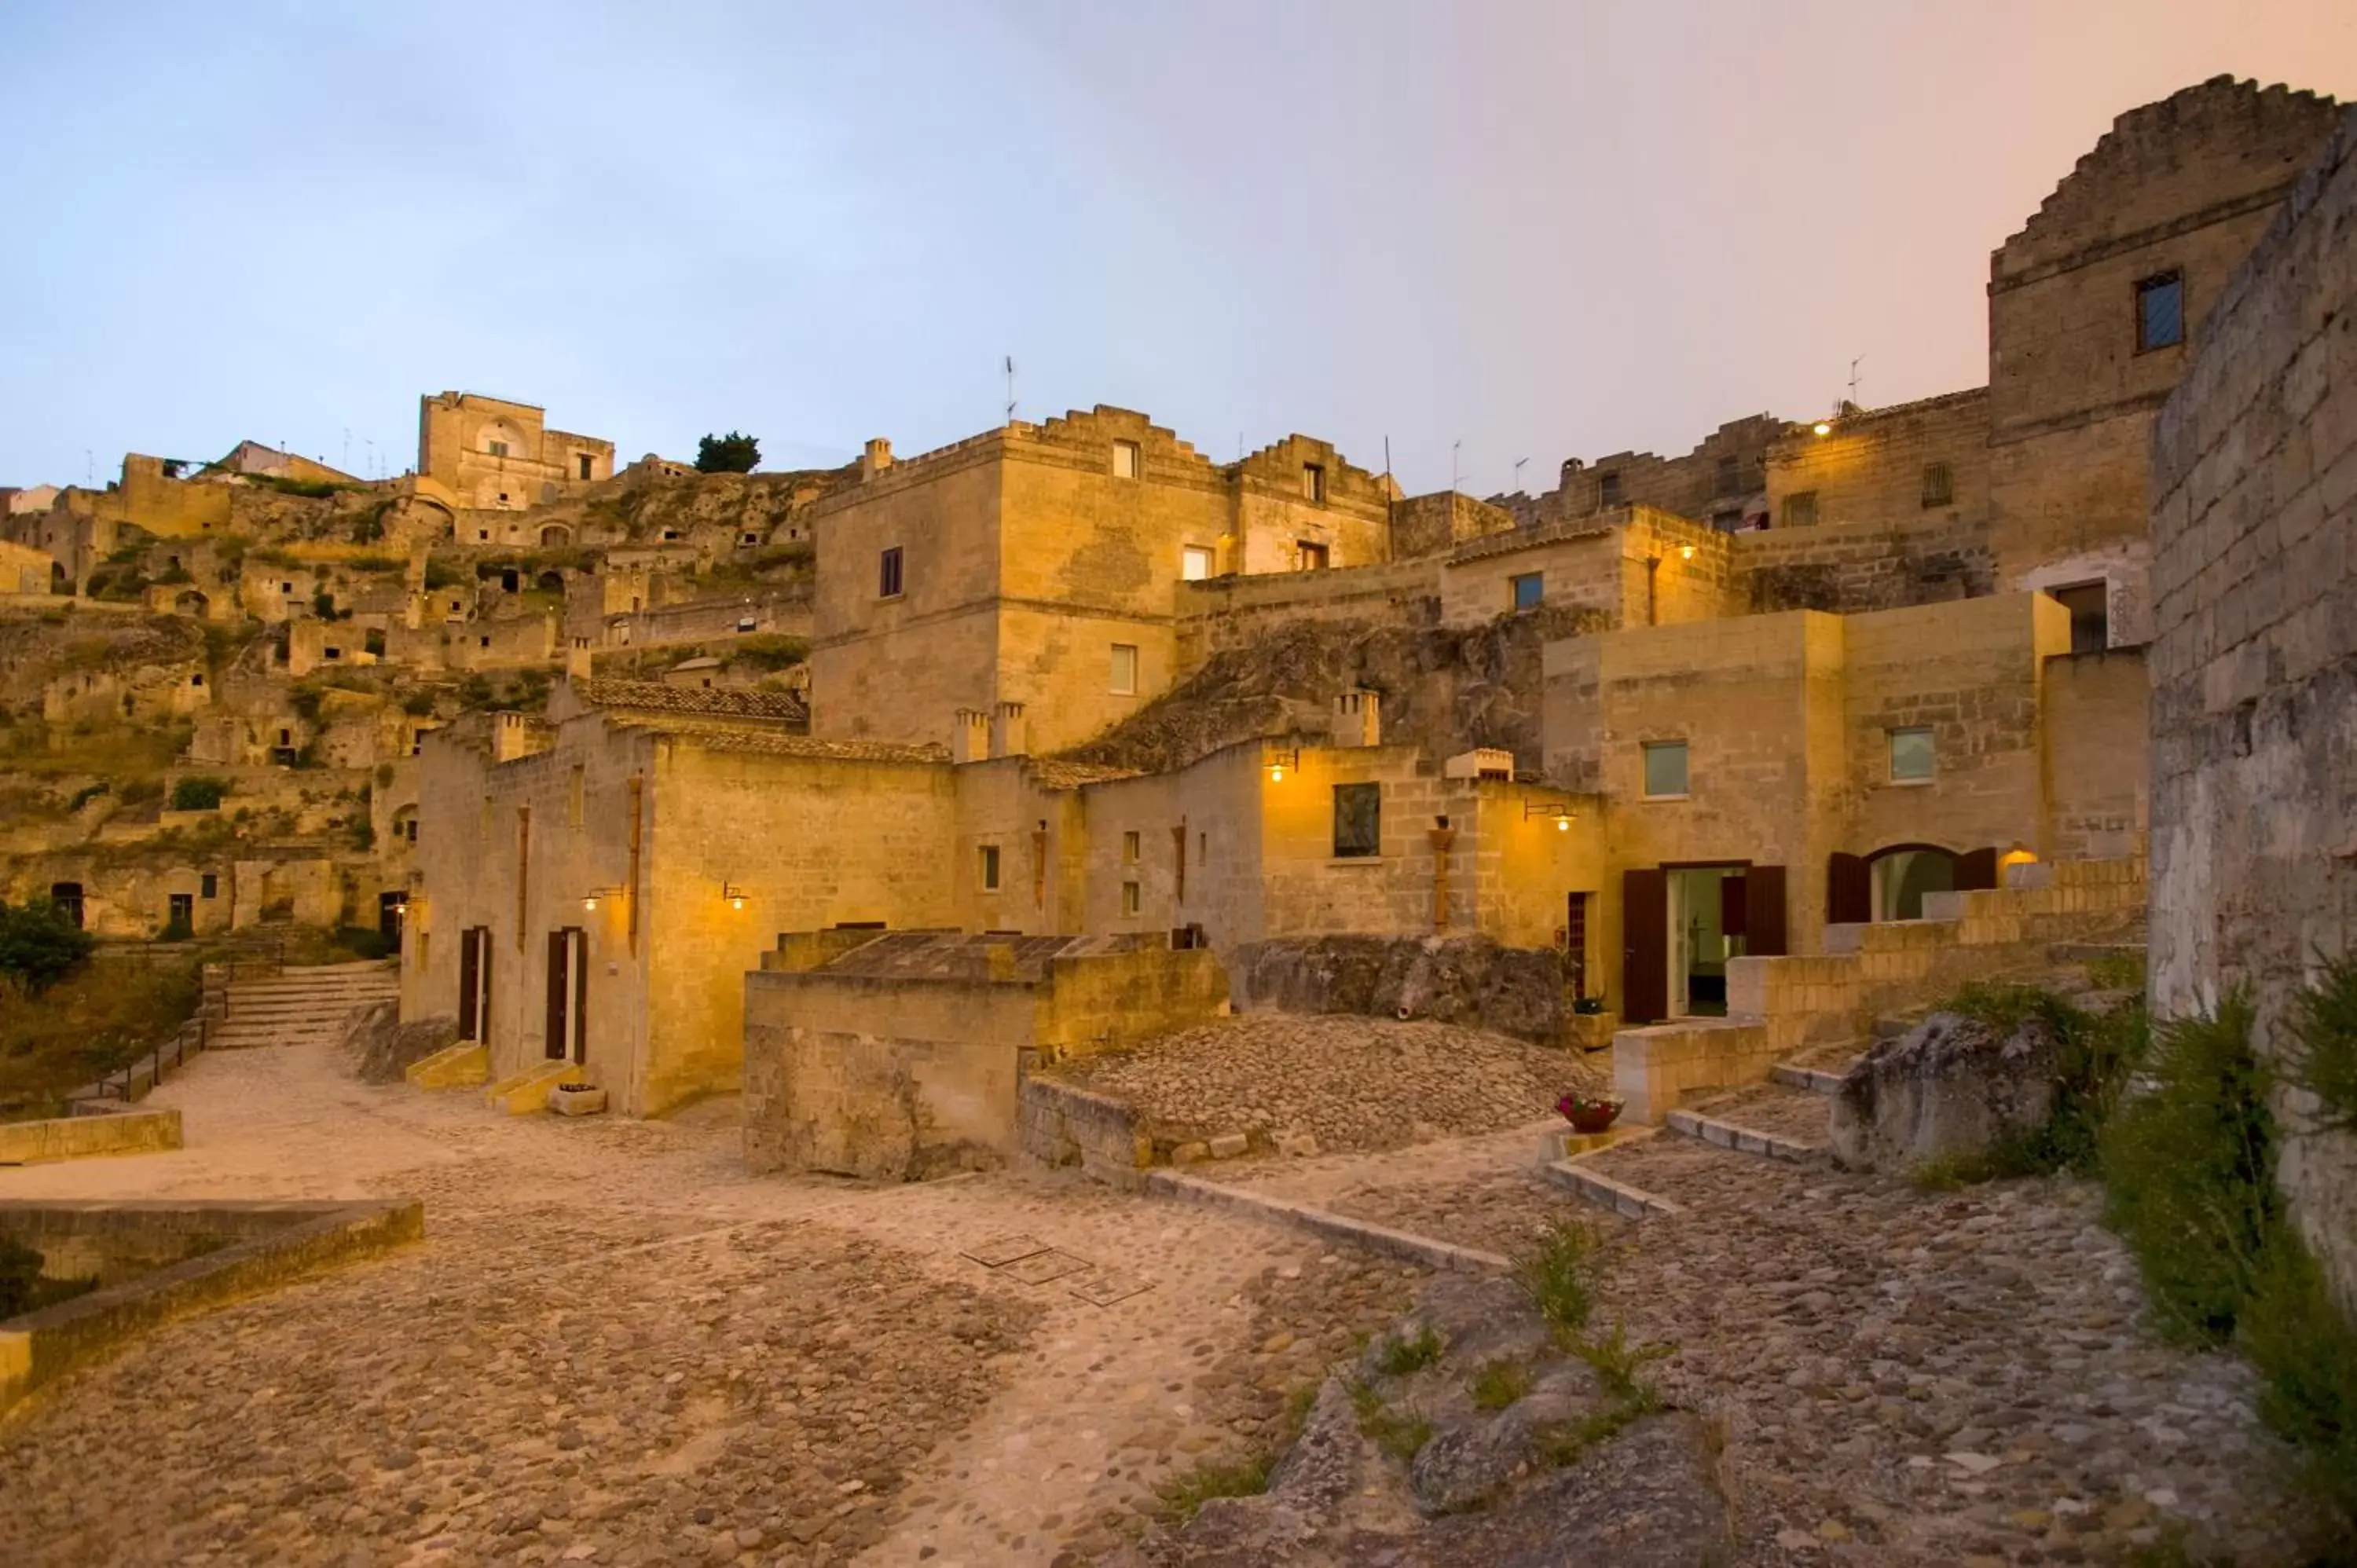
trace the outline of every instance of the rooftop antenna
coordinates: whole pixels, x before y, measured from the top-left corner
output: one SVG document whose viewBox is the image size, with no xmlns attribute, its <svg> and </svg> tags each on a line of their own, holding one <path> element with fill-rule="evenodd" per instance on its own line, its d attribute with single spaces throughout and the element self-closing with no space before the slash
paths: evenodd
<svg viewBox="0 0 2357 1568">
<path fill-rule="evenodd" d="M 1853 408 L 1863 407 L 1858 399 L 1861 381 L 1858 371 L 1859 366 L 1866 356 L 1862 354 L 1851 360 L 1848 400 Z"/>
<path fill-rule="evenodd" d="M 85 448 L 85 483 L 87 488 L 95 489 L 94 469 L 94 456 L 91 449 Z"/>
<path fill-rule="evenodd" d="M 1393 479 L 1391 446 L 1387 432 L 1383 436 L 1384 467 L 1384 489 L 1387 531 L 1394 526 L 1394 501 L 1396 487 Z"/>
<path fill-rule="evenodd" d="M 1004 356 L 1004 371 L 1006 384 L 1006 418 L 1010 424 L 1014 422 L 1017 407 L 1015 392 L 1015 381 L 1016 365 L 1010 355 Z"/>
<path fill-rule="evenodd" d="M 1522 489 L 1521 471 L 1528 460 L 1527 456 L 1516 459 L 1512 467 L 1512 486 L 1515 493 L 1521 493 Z"/>
<path fill-rule="evenodd" d="M 342 436 L 343 442 L 340 457 L 339 467 L 349 472 L 350 467 L 349 452 L 351 436 L 350 426 L 342 427 Z"/>
<path fill-rule="evenodd" d="M 1451 490 L 1452 494 L 1458 493 L 1459 486 L 1459 471 L 1458 457 L 1461 446 L 1461 437 L 1452 442 L 1451 451 L 1452 455 L 1452 475 Z"/>
</svg>

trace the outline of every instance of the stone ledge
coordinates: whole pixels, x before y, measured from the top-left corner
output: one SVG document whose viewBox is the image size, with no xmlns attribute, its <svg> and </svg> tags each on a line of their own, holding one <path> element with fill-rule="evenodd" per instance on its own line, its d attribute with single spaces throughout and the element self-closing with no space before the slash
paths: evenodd
<svg viewBox="0 0 2357 1568">
<path fill-rule="evenodd" d="M 1829 1097 L 1837 1092 L 1845 1075 L 1795 1064 L 1779 1063 L 1771 1070 L 1771 1081 L 1780 1085 Z"/>
<path fill-rule="evenodd" d="M 173 1150 L 183 1147 L 182 1114 L 178 1109 L 133 1111 L 0 1124 L 0 1166 L 86 1157 L 132 1155 Z"/>
<path fill-rule="evenodd" d="M 1816 1145 L 1786 1138 L 1689 1111 L 1679 1110 L 1669 1112 L 1665 1123 L 1669 1130 L 1716 1146 L 1739 1152 L 1799 1162 L 1814 1159 L 1822 1152 Z"/>
<path fill-rule="evenodd" d="M 1511 1265 L 1502 1255 L 1457 1245 L 1240 1187 L 1201 1180 L 1164 1167 L 1144 1172 L 1143 1187 L 1147 1192 L 1200 1204 L 1233 1209 L 1443 1270 L 1477 1273 L 1506 1271 Z"/>
<path fill-rule="evenodd" d="M 1685 1213 L 1684 1207 L 1634 1187 L 1582 1168 L 1576 1159 L 1552 1162 L 1544 1166 L 1547 1178 L 1586 1200 L 1632 1219 L 1672 1217 Z"/>
</svg>

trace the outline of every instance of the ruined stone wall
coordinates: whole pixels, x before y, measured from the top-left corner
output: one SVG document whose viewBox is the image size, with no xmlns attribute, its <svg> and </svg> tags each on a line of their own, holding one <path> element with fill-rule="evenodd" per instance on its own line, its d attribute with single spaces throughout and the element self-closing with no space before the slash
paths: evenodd
<svg viewBox="0 0 2357 1568">
<path fill-rule="evenodd" d="M 2277 1049 L 2288 1003 L 2319 959 L 2357 950 L 2357 587 L 2350 555 L 2357 532 L 2357 113 L 2348 114 L 2261 244 L 2222 290 L 2184 381 L 2159 416 L 2154 440 L 2152 714 L 2151 990 L 2157 1010 L 2180 1014 L 2207 1004 L 2237 983 L 2255 989 L 2260 1048 Z M 2344 1304 L 2357 1308 L 2357 1139 L 2306 1132 L 2308 1106 L 2287 1095 L 2292 1133 L 2280 1172 L 2303 1232 L 2323 1259 Z"/>
<path fill-rule="evenodd" d="M 1738 596 L 1755 614 L 1803 608 L 1847 614 L 1984 596 L 1996 592 L 1995 563 L 1986 518 L 1920 510 L 1911 516 L 1750 532 L 1734 536 L 1732 546 Z"/>
<path fill-rule="evenodd" d="M 1193 673 L 1216 653 L 1256 644 L 1281 628 L 1302 622 L 1327 623 L 1387 622 L 1405 626 L 1432 625 L 1439 618 L 1441 563 L 1428 558 L 1384 565 L 1281 575 L 1232 575 L 1179 585 L 1174 642 L 1174 673 L 1178 680 Z"/>
<path fill-rule="evenodd" d="M 1652 453 L 1623 452 L 1588 461 L 1566 460 L 1556 489 L 1533 499 L 1501 498 L 1500 502 L 1531 523 L 1553 522 L 1634 504 L 1648 505 L 1704 522 L 1734 528 L 1766 510 L 1766 459 L 1770 444 L 1785 432 L 1784 421 L 1764 413 L 1727 422 L 1683 456 L 1665 458 Z"/>
<path fill-rule="evenodd" d="M 2148 447 L 2153 416 L 2186 367 L 2186 346 L 2138 347 L 2137 285 L 2171 273 L 2182 277 L 2186 339 L 2220 297 L 2228 278 L 2266 229 L 2290 183 L 2330 133 L 2336 114 L 2329 99 L 2220 78 L 2123 114 L 2022 229 L 1992 256 L 1990 289 L 1991 510 L 2002 586 L 2054 585 L 2058 571 L 2114 585 L 2113 643 L 2142 641 Z"/>
</svg>

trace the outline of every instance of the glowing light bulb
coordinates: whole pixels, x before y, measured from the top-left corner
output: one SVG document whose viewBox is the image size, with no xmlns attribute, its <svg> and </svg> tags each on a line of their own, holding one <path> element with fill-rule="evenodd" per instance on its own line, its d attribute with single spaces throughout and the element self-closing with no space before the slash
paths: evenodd
<svg viewBox="0 0 2357 1568">
<path fill-rule="evenodd" d="M 1570 825 L 1570 820 L 1566 817 L 1558 817 L 1555 823 L 1558 832 L 1568 832 Z"/>
<path fill-rule="evenodd" d="M 731 908 L 737 910 L 742 910 L 745 907 L 745 899 L 741 897 L 735 897 L 730 899 Z"/>
<path fill-rule="evenodd" d="M 1833 426 L 1828 422 L 1821 421 L 1813 425 L 1813 434 L 1819 437 L 1823 437 L 1830 435 Z"/>
<path fill-rule="evenodd" d="M 1270 775 L 1272 781 L 1282 781 L 1284 775 L 1283 766 L 1273 766 L 1270 770 Z"/>
<path fill-rule="evenodd" d="M 594 896 L 583 897 L 582 904 L 585 910 L 593 911 L 597 908 L 597 898 Z"/>
<path fill-rule="evenodd" d="M 1682 559 L 1690 561 L 1695 553 L 1694 545 L 1686 544 L 1680 547 L 1679 553 Z"/>
</svg>

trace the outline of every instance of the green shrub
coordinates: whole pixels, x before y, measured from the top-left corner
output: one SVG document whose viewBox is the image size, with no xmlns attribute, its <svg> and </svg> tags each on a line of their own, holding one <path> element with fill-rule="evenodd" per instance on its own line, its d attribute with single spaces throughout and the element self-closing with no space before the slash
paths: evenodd
<svg viewBox="0 0 2357 1568">
<path fill-rule="evenodd" d="M 1468 1392 L 1476 1409 L 1492 1412 L 1508 1408 L 1528 1392 L 1533 1380 L 1529 1369 L 1522 1362 L 1511 1359 L 1501 1359 L 1483 1363 L 1468 1381 Z"/>
<path fill-rule="evenodd" d="M 777 671 L 805 662 L 810 648 L 804 639 L 783 634 L 749 634 L 737 639 L 728 649 L 728 661 L 748 663 L 764 671 Z"/>
<path fill-rule="evenodd" d="M 1444 1355 L 1445 1344 L 1439 1334 L 1428 1325 L 1421 1325 L 1413 1336 L 1388 1337 L 1377 1354 L 1377 1365 L 1382 1371 L 1394 1376 L 1407 1375 L 1437 1363 Z"/>
<path fill-rule="evenodd" d="M 2319 1131 L 2357 1132 L 2357 957 L 2346 956 L 2327 963 L 2319 980 L 2302 993 L 2292 1012 L 2288 1039 L 2279 1047 L 2283 1078 L 2315 1099 L 2310 1119 Z"/>
<path fill-rule="evenodd" d="M 0 1322 L 70 1299 L 96 1288 L 96 1277 L 61 1279 L 42 1277 L 43 1254 L 5 1237 L 0 1237 Z"/>
<path fill-rule="evenodd" d="M 218 809 L 231 787 L 227 779 L 206 776 L 187 776 L 175 782 L 170 796 L 169 806 L 172 811 L 207 811 Z"/>
<path fill-rule="evenodd" d="M 1615 1402 L 1638 1406 L 1642 1412 L 1660 1408 L 1658 1394 L 1639 1376 L 1642 1366 L 1670 1355 L 1673 1348 L 1660 1343 L 1632 1346 L 1628 1342 L 1625 1324 L 1616 1322 L 1609 1334 L 1585 1339 L 1574 1346 L 1575 1353 L 1594 1370 L 1603 1390 Z"/>
<path fill-rule="evenodd" d="M 102 780 L 78 789 L 71 798 L 67 809 L 70 814 L 79 811 L 91 800 L 109 792 L 110 786 L 107 781 Z"/>
<path fill-rule="evenodd" d="M 1559 1219 L 1531 1247 L 1515 1254 L 1512 1260 L 1516 1279 L 1559 1341 L 1570 1342 L 1585 1329 L 1596 1305 L 1598 1286 L 1604 1262 L 1604 1241 L 1595 1230 L 1577 1219 Z"/>
<path fill-rule="evenodd" d="M 392 942 L 379 929 L 366 927 L 339 926 L 333 931 L 331 939 L 333 945 L 361 960 L 379 960 L 391 956 L 393 950 Z"/>
<path fill-rule="evenodd" d="M 40 996 L 85 963 L 96 941 L 53 905 L 34 903 L 13 906 L 0 900 L 0 976 L 11 981 L 28 996 Z"/>
<path fill-rule="evenodd" d="M 2147 979 L 2147 963 L 2142 954 L 2117 953 L 2101 955 L 2090 961 L 2085 967 L 2091 983 L 2100 989 L 2140 992 L 2145 989 Z"/>
<path fill-rule="evenodd" d="M 1349 1391 L 1354 1406 L 1361 1433 L 1386 1455 L 1405 1462 L 1413 1459 L 1433 1434 L 1430 1420 L 1412 1405 L 1394 1411 L 1387 1404 L 1379 1391 L 1362 1382 L 1352 1382 Z"/>
<path fill-rule="evenodd" d="M 1206 1459 L 1164 1482 L 1157 1490 L 1164 1515 L 1172 1524 L 1182 1525 L 1192 1520 L 1204 1503 L 1217 1498 L 1233 1498 L 1261 1495 L 1266 1488 L 1273 1461 L 1265 1454 L 1232 1458 Z"/>
</svg>

